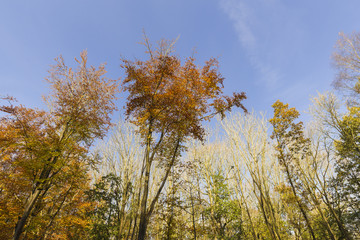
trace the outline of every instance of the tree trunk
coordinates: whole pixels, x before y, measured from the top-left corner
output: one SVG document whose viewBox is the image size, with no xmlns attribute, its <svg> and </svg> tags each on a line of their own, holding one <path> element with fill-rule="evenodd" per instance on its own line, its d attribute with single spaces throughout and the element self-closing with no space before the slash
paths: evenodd
<svg viewBox="0 0 360 240">
<path fill-rule="evenodd" d="M 18 221 L 15 228 L 14 234 L 12 239 L 15 240 L 21 239 L 20 238 L 20 237 L 23 231 L 23 229 L 29 216 L 31 212 L 41 193 L 41 190 L 37 189 L 35 189 L 35 190 L 30 196 L 27 201 L 25 205 L 25 208 L 22 216 Z"/>
<path fill-rule="evenodd" d="M 327 195 L 325 193 L 324 197 L 326 201 L 325 202 L 325 203 L 330 211 L 330 212 L 334 218 L 338 226 L 341 233 L 346 240 L 352 240 L 352 238 L 344 225 L 342 220 L 340 219 L 338 215 L 335 211 L 333 207 L 331 205 L 330 200 L 329 200 Z"/>
<path fill-rule="evenodd" d="M 195 217 L 194 202 L 194 201 L 192 193 L 192 189 L 190 186 L 190 195 L 191 203 L 192 211 L 191 216 L 192 214 L 192 220 L 194 235 L 194 240 L 197 240 L 196 228 Z"/>
<path fill-rule="evenodd" d="M 181 137 L 179 137 L 176 144 L 173 155 L 167 170 L 160 186 L 153 200 L 152 199 L 148 212 L 147 209 L 147 203 L 149 187 L 149 178 L 151 166 L 154 154 L 153 153 L 150 159 L 150 142 L 149 140 L 148 147 L 148 154 L 146 160 L 145 178 L 144 185 L 143 197 L 142 197 L 140 217 L 139 230 L 138 240 L 144 240 L 146 236 L 146 232 L 148 221 L 154 209 L 155 205 L 166 182 L 169 175 L 171 169 L 174 164 L 178 150 L 179 150 L 180 142 Z"/>
<path fill-rule="evenodd" d="M 146 149 L 145 160 L 145 177 L 144 181 L 143 192 L 141 200 L 140 211 L 140 220 L 139 225 L 138 240 L 144 240 L 146 236 L 147 222 L 147 204 L 149 188 L 149 183 L 151 166 L 151 162 L 150 153 L 151 149 L 152 129 L 152 125 L 150 120 L 150 122 L 149 129 L 147 137 Z"/>
<path fill-rule="evenodd" d="M 14 240 L 18 240 L 20 237 L 23 231 L 24 226 L 25 226 L 29 216 L 38 200 L 40 195 L 44 190 L 43 190 L 45 183 L 40 181 L 44 181 L 49 178 L 51 172 L 53 168 L 50 164 L 54 164 L 56 163 L 58 158 L 56 157 L 52 157 L 48 159 L 48 164 L 45 166 L 40 175 L 39 180 L 36 184 L 34 188 L 35 188 L 27 200 L 25 204 L 24 212 L 23 212 L 22 216 L 18 221 L 15 228 L 14 234 L 12 239 Z M 46 189 L 44 193 L 46 193 Z"/>
<path fill-rule="evenodd" d="M 143 192 L 141 201 L 140 212 L 140 220 L 139 227 L 138 240 L 144 240 L 146 236 L 147 222 L 147 203 L 149 188 L 149 177 L 150 173 L 151 163 L 149 158 L 147 158 L 146 161 L 146 166 L 145 175 Z"/>
<path fill-rule="evenodd" d="M 306 225 L 309 230 L 313 240 L 316 240 L 316 238 L 313 230 L 311 226 L 310 222 L 304 209 L 297 196 L 296 190 L 293 182 L 291 176 L 289 169 L 287 164 L 284 163 L 283 165 L 284 165 L 286 171 L 287 177 L 291 186 L 291 188 L 296 200 L 296 202 L 303 216 L 306 223 Z"/>
</svg>

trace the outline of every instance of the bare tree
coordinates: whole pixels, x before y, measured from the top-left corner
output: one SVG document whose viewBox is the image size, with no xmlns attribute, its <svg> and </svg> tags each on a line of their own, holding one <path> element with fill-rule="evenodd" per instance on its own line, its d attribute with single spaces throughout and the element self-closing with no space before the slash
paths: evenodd
<svg viewBox="0 0 360 240">
<path fill-rule="evenodd" d="M 349 35 L 345 35 L 343 32 L 339 34 L 340 37 L 335 46 L 335 50 L 333 54 L 333 64 L 338 71 L 336 78 L 334 82 L 334 86 L 341 91 L 341 93 L 348 97 L 349 97 L 349 103 L 354 104 L 354 103 L 359 104 L 360 90 L 360 33 L 353 33 Z"/>
</svg>

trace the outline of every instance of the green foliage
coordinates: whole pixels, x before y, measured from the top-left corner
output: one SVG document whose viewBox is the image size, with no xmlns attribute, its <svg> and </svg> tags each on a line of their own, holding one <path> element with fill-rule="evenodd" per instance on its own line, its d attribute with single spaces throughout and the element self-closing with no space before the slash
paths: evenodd
<svg viewBox="0 0 360 240">
<path fill-rule="evenodd" d="M 122 197 L 122 193 L 121 178 L 112 173 L 102 177 L 100 181 L 94 184 L 94 188 L 88 191 L 87 195 L 90 201 L 96 203 L 94 210 L 88 214 L 92 220 L 91 232 L 92 238 L 97 240 L 104 239 L 111 239 L 119 235 L 120 215 L 121 215 L 120 208 Z M 131 191 L 131 187 L 128 188 L 127 191 Z"/>
<path fill-rule="evenodd" d="M 222 171 L 218 171 L 211 176 L 212 183 L 210 188 L 212 193 L 208 193 L 210 200 L 209 199 L 210 205 L 205 210 L 205 214 L 210 220 L 212 224 L 211 228 L 215 230 L 209 234 L 209 238 L 226 239 L 239 239 L 243 235 L 241 211 L 241 207 L 237 201 L 231 199 L 231 194 L 226 180 Z"/>
<path fill-rule="evenodd" d="M 336 149 L 339 157 L 335 171 L 337 176 L 333 179 L 333 183 L 336 187 L 337 192 L 344 201 L 345 217 L 348 225 L 353 232 L 360 230 L 360 211 L 359 213 L 360 205 L 360 107 L 350 107 L 347 115 L 343 117 L 343 118 L 339 125 L 340 127 L 340 139 L 335 142 Z"/>
</svg>

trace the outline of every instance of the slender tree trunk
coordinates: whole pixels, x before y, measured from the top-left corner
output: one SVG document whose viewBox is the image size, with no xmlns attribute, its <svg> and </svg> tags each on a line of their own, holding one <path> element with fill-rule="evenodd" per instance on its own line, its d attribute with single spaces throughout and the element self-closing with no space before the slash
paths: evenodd
<svg viewBox="0 0 360 240">
<path fill-rule="evenodd" d="M 309 230 L 313 240 L 316 240 L 316 238 L 313 230 L 311 226 L 310 222 L 304 209 L 297 196 L 296 190 L 292 180 L 290 172 L 287 164 L 284 163 L 283 165 L 284 165 L 286 171 L 287 177 L 291 186 L 291 188 L 296 200 L 296 202 L 303 216 L 306 223 L 307 227 Z"/>
<path fill-rule="evenodd" d="M 149 188 L 149 179 L 150 175 L 151 163 L 147 157 L 146 162 L 145 177 L 144 182 L 143 191 L 140 209 L 140 218 L 139 227 L 138 240 L 144 240 L 146 236 L 147 222 L 148 221 L 147 214 L 147 204 Z"/>
<path fill-rule="evenodd" d="M 20 237 L 23 231 L 24 226 L 25 226 L 29 216 L 33 209 L 39 199 L 43 197 L 43 196 L 39 197 L 41 193 L 46 193 L 47 189 L 48 191 L 49 186 L 48 185 L 46 191 L 42 189 L 46 187 L 44 182 L 48 179 L 53 168 L 51 165 L 55 164 L 57 161 L 57 157 L 52 157 L 48 159 L 48 163 L 44 168 L 41 173 L 39 179 L 40 179 L 36 184 L 33 191 L 27 200 L 25 204 L 24 212 L 23 213 L 21 217 L 16 224 L 14 234 L 12 239 L 14 240 L 18 240 Z"/>
<path fill-rule="evenodd" d="M 270 209 L 271 214 L 274 224 L 275 232 L 279 240 L 281 240 L 282 239 L 280 234 L 277 222 L 277 219 L 275 214 L 275 210 L 274 208 L 270 197 L 268 191 L 265 192 L 265 193 L 268 201 L 266 202 Z"/>
<path fill-rule="evenodd" d="M 242 197 L 241 196 L 243 203 L 244 201 L 245 210 L 249 220 L 251 229 L 252 236 L 254 240 L 260 239 L 257 236 L 252 218 L 250 213 L 249 208 L 243 196 L 244 196 L 243 193 L 242 186 L 240 186 Z"/>
<path fill-rule="evenodd" d="M 238 193 L 240 196 L 240 201 L 242 201 L 243 202 L 245 207 L 245 211 L 248 217 L 250 224 L 252 236 L 254 240 L 259 240 L 258 235 L 255 230 L 254 224 L 252 220 L 251 214 L 250 213 L 249 208 L 246 201 L 243 188 L 240 179 L 242 178 L 239 176 L 239 172 L 236 174 L 238 174 L 236 178 L 237 184 L 238 185 L 237 192 L 239 188 L 240 190 L 240 194 Z M 241 206 L 241 203 L 240 204 Z"/>
<path fill-rule="evenodd" d="M 126 204 L 128 200 L 129 195 L 130 183 L 131 182 L 127 182 L 125 187 L 123 191 L 126 193 L 122 196 L 122 197 L 120 213 L 120 219 L 118 229 L 118 238 L 119 240 L 125 238 L 126 235 L 123 229 L 126 221 L 125 210 Z"/>
<path fill-rule="evenodd" d="M 310 187 L 307 187 L 307 190 L 314 203 L 315 206 L 318 211 L 318 212 L 325 223 L 326 228 L 330 236 L 331 240 L 337 240 L 336 236 L 335 235 L 332 230 L 328 220 L 324 215 L 322 210 L 320 206 L 320 203 L 315 194 L 311 191 Z"/>
<path fill-rule="evenodd" d="M 151 202 L 149 209 L 148 211 L 147 208 L 147 204 L 149 185 L 149 180 L 151 165 L 154 154 L 153 153 L 151 158 L 150 159 L 150 154 L 147 155 L 145 173 L 145 177 L 144 188 L 141 206 L 140 220 L 139 227 L 139 231 L 138 240 L 144 240 L 146 236 L 146 232 L 148 223 L 148 221 L 155 207 L 155 205 L 166 182 L 169 175 L 171 169 L 174 164 L 178 150 L 179 150 L 180 142 L 181 137 L 178 137 L 172 158 L 167 169 L 164 177 L 154 198 Z M 148 153 L 150 153 L 150 140 L 149 142 L 148 149 Z"/>
<path fill-rule="evenodd" d="M 261 211 L 262 212 L 265 223 L 273 239 L 275 240 L 279 239 L 277 237 L 277 235 L 274 231 L 274 227 L 273 226 L 274 222 L 270 223 L 269 218 L 268 220 L 267 212 L 264 205 L 264 199 L 262 189 L 258 188 L 258 189 L 260 192 L 260 196 L 258 198 L 260 199 L 258 199 Z"/>
<path fill-rule="evenodd" d="M 171 212 L 170 210 L 170 215 L 167 221 L 167 231 L 166 236 L 167 234 L 166 240 L 171 240 L 172 226 L 173 221 L 174 217 L 174 215 L 173 206 L 170 206 Z"/>
<path fill-rule="evenodd" d="M 132 239 L 136 238 L 136 231 L 138 216 L 138 212 L 136 212 L 134 222 L 133 229 L 131 234 L 131 238 L 129 239 L 134 240 Z M 139 207 L 138 209 L 135 210 L 138 211 Z M 140 198 L 140 193 L 139 196 Z"/>
<path fill-rule="evenodd" d="M 39 197 L 41 193 L 41 190 L 37 189 L 35 189 L 35 190 L 30 196 L 27 201 L 25 205 L 25 208 L 23 214 L 19 220 L 18 221 L 15 228 L 14 234 L 12 239 L 15 240 L 21 239 L 20 238 L 20 237 L 23 231 L 23 229 L 30 214 Z"/>
<path fill-rule="evenodd" d="M 149 128 L 148 130 L 146 146 L 145 163 L 145 174 L 143 190 L 140 207 L 140 220 L 139 225 L 138 240 L 144 240 L 146 236 L 147 222 L 147 205 L 149 189 L 149 184 L 151 165 L 150 150 L 151 152 L 152 131 L 152 121 L 150 120 Z"/>
<path fill-rule="evenodd" d="M 336 223 L 338 226 L 340 231 L 346 240 L 352 240 L 352 238 L 347 230 L 343 224 L 343 222 L 340 218 L 338 214 L 336 213 L 334 209 L 331 205 L 330 201 L 328 197 L 327 190 L 328 187 L 327 187 L 325 182 L 321 181 L 319 176 L 316 172 L 316 176 L 317 180 L 321 183 L 321 182 L 324 183 L 319 185 L 321 185 L 321 189 L 320 191 L 322 195 L 322 198 L 327 207 L 331 214 L 334 218 Z"/>
<path fill-rule="evenodd" d="M 196 228 L 195 217 L 194 202 L 192 191 L 192 189 L 190 186 L 190 195 L 191 203 L 192 211 L 191 216 L 192 214 L 192 220 L 194 235 L 194 240 L 197 240 Z"/>
<path fill-rule="evenodd" d="M 143 176 L 145 169 L 146 155 L 144 160 L 143 163 L 142 169 L 139 182 L 139 189 L 137 198 L 133 201 L 136 201 L 135 217 L 134 222 L 133 229 L 131 235 L 131 240 L 137 238 L 137 230 L 136 232 L 137 227 L 137 223 L 139 216 L 139 211 L 141 204 L 141 200 L 142 182 Z"/>
<path fill-rule="evenodd" d="M 73 186 L 72 183 L 70 187 L 66 192 L 60 205 L 56 211 L 51 217 L 51 219 L 49 223 L 46 227 L 44 231 L 41 239 L 46 239 L 48 235 L 48 230 L 52 225 L 56 217 L 60 211 L 65 202 L 67 197 L 71 190 Z"/>
<path fill-rule="evenodd" d="M 326 194 L 325 193 L 324 197 L 326 201 L 325 202 L 325 203 L 330 211 L 330 212 L 334 218 L 339 228 L 339 229 L 343 236 L 346 240 L 352 240 L 352 238 L 343 224 L 342 220 L 340 219 L 338 215 L 335 211 L 333 207 L 332 207 L 330 202 Z"/>
<path fill-rule="evenodd" d="M 129 223 L 129 225 L 126 237 L 127 240 L 130 239 L 131 239 L 130 236 L 131 235 L 132 221 L 133 221 L 132 216 Z"/>
</svg>

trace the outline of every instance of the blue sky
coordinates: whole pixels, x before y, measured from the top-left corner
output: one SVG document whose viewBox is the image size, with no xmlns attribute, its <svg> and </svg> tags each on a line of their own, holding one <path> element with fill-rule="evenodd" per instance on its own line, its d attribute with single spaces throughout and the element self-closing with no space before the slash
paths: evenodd
<svg viewBox="0 0 360 240">
<path fill-rule="evenodd" d="M 302 111 L 306 111 L 310 103 L 309 98 L 319 92 L 331 89 L 331 84 L 335 73 L 330 64 L 330 57 L 339 32 L 349 33 L 360 30 L 360 0 L 304 0 L 300 1 L 284 0 L 103 0 L 36 0 L 10 1 L 2 0 L 0 6 L 0 95 L 12 95 L 28 107 L 43 107 L 40 97 L 48 92 L 48 87 L 44 79 L 54 58 L 62 54 L 69 66 L 74 63 L 73 58 L 79 55 L 82 50 L 87 49 L 90 63 L 95 65 L 107 62 L 108 78 L 123 78 L 123 73 L 119 66 L 121 57 L 145 59 L 144 47 L 138 44 L 142 39 L 143 28 L 152 42 L 156 42 L 162 38 L 173 39 L 180 36 L 176 46 L 176 53 L 183 58 L 193 54 L 196 49 L 196 57 L 199 64 L 213 56 L 219 58 L 221 74 L 225 77 L 225 92 L 229 94 L 234 91 L 245 91 L 249 97 L 245 104 L 248 109 L 271 112 L 271 104 L 279 99 Z M 124 102 L 123 98 L 119 103 L 119 108 Z"/>
</svg>

